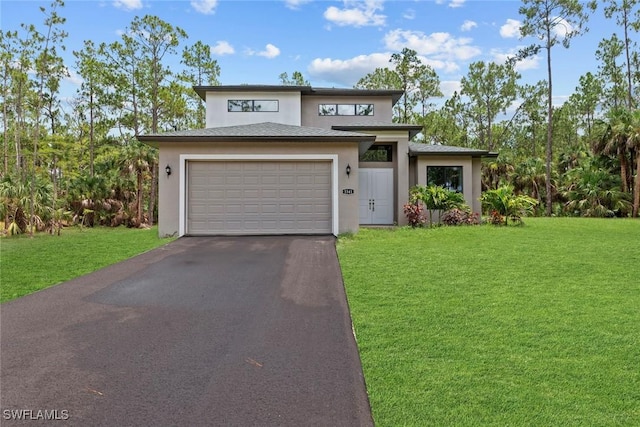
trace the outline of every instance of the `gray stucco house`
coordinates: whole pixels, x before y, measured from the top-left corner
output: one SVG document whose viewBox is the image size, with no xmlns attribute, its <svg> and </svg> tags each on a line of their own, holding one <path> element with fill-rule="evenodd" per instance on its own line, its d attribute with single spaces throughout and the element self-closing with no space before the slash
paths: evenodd
<svg viewBox="0 0 640 427">
<path fill-rule="evenodd" d="M 392 123 L 392 108 L 402 95 L 403 91 L 320 88 L 297 86 L 240 85 L 236 86 L 200 86 L 193 88 L 206 103 L 206 128 L 139 136 L 139 140 L 158 148 L 161 174 L 159 181 L 159 235 L 318 234 L 335 234 L 358 231 L 360 225 L 407 224 L 402 208 L 408 199 L 409 187 L 418 184 L 439 184 L 461 192 L 474 212 L 480 212 L 481 179 L 481 158 L 494 155 L 487 151 L 410 142 L 422 126 Z"/>
</svg>

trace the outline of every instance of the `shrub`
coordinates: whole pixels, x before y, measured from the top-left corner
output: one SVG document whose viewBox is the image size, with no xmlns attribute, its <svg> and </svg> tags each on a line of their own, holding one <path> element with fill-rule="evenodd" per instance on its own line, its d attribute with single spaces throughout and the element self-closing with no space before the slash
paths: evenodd
<svg viewBox="0 0 640 427">
<path fill-rule="evenodd" d="M 494 219 L 494 211 L 504 219 L 504 225 L 507 225 L 509 219 L 518 224 L 522 224 L 521 217 L 533 211 L 538 201 L 526 195 L 518 195 L 514 194 L 513 187 L 506 185 L 493 190 L 489 190 L 482 194 L 481 199 L 484 208 L 491 211 L 491 222 L 496 224 L 497 215 Z"/>
<path fill-rule="evenodd" d="M 448 190 L 440 186 L 423 186 L 419 185 L 411 188 L 410 193 L 410 203 L 422 203 L 429 213 L 429 223 L 433 225 L 433 215 L 434 211 L 443 211 L 453 209 L 469 209 L 465 202 L 463 194 L 454 191 Z"/>
<path fill-rule="evenodd" d="M 445 225 L 451 226 L 464 225 L 478 225 L 480 222 L 479 214 L 470 212 L 471 211 L 455 208 L 445 211 L 441 217 L 441 222 Z"/>
<path fill-rule="evenodd" d="M 414 228 L 422 225 L 426 223 L 427 219 L 424 213 L 424 208 L 418 203 L 408 203 L 403 206 L 403 210 L 408 220 L 409 225 Z"/>
</svg>

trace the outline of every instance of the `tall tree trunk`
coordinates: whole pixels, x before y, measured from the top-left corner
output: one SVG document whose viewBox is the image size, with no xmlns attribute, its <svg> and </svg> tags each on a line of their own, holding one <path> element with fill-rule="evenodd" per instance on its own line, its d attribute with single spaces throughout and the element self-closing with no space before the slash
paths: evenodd
<svg viewBox="0 0 640 427">
<path fill-rule="evenodd" d="M 628 166 L 626 154 L 623 150 L 620 150 L 619 155 L 620 170 L 622 191 L 627 194 L 629 191 L 627 172 Z"/>
<path fill-rule="evenodd" d="M 633 209 L 632 216 L 636 218 L 639 216 L 640 206 L 640 147 L 636 151 L 636 174 L 634 186 L 634 194 Z"/>
<path fill-rule="evenodd" d="M 93 91 L 93 87 L 91 87 L 90 92 L 90 106 L 89 104 L 90 109 L 89 114 L 90 112 L 90 177 L 93 178 L 94 176 L 94 106 Z"/>
<path fill-rule="evenodd" d="M 547 27 L 547 60 L 548 82 L 548 121 L 547 132 L 546 155 L 546 174 L 545 178 L 546 188 L 546 216 L 552 216 L 552 202 L 551 167 L 553 154 L 552 147 L 552 116 L 553 112 L 552 101 L 552 78 L 551 55 L 551 46 L 550 42 L 551 38 L 551 28 Z"/>
<path fill-rule="evenodd" d="M 628 108 L 633 109 L 632 83 L 631 66 L 631 60 L 629 50 L 629 46 L 630 42 L 628 34 L 628 28 L 629 24 L 628 19 L 628 9 L 623 5 L 623 12 L 624 30 L 625 44 L 626 56 L 627 74 L 628 94 L 627 92 L 628 102 Z"/>
</svg>

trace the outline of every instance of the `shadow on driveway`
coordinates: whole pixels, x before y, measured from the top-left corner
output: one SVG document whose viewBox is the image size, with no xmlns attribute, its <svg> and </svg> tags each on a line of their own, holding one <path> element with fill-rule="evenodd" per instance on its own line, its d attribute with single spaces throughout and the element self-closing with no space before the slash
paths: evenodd
<svg viewBox="0 0 640 427">
<path fill-rule="evenodd" d="M 10 425 L 10 416 L 67 418 L 65 425 L 286 425 L 360 426 L 373 425 L 335 248 L 333 236 L 278 236 L 274 237 L 229 237 L 181 238 L 165 246 L 91 274 L 2 305 L 0 309 L 1 331 L 1 425 Z"/>
</svg>

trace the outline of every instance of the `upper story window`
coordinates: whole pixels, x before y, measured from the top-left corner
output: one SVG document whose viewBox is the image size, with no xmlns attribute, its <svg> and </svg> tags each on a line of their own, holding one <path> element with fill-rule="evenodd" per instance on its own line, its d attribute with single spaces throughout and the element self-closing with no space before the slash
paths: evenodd
<svg viewBox="0 0 640 427">
<path fill-rule="evenodd" d="M 278 100 L 228 100 L 228 112 L 279 112 L 279 104 Z"/>
<path fill-rule="evenodd" d="M 336 115 L 345 116 L 370 116 L 374 115 L 374 104 L 319 104 L 318 109 L 320 116 L 332 116 Z"/>
</svg>

